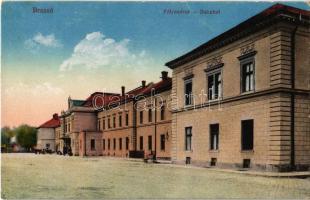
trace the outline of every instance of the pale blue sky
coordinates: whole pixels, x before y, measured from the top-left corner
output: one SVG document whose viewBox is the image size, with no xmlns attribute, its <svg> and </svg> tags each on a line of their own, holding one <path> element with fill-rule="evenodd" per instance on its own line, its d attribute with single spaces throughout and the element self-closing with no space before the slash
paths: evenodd
<svg viewBox="0 0 310 200">
<path fill-rule="evenodd" d="M 23 121 L 35 124 L 40 123 L 29 120 L 33 115 L 39 115 L 40 120 L 49 116 L 53 112 L 58 112 L 66 107 L 66 98 L 70 95 L 74 98 L 86 98 L 91 92 L 106 90 L 113 92 L 120 92 L 120 87 L 125 84 L 127 88 L 136 87 L 143 78 L 148 81 L 159 81 L 160 71 L 167 69 L 163 64 L 185 53 L 274 4 L 269 2 L 250 3 L 246 2 L 156 2 L 149 3 L 135 2 L 4 2 L 2 8 L 2 85 L 5 96 L 3 102 L 6 115 L 2 116 L 8 119 L 14 118 L 14 111 L 6 108 L 11 104 L 16 104 L 27 99 L 25 105 L 19 104 L 20 108 L 32 113 L 26 119 L 21 117 L 13 123 L 10 119 L 4 123 L 13 124 L 23 123 Z M 187 15 L 170 15 L 164 14 L 164 9 L 199 11 L 200 9 L 213 10 L 220 10 L 220 14 L 212 15 L 191 14 Z M 34 112 L 27 106 L 28 102 L 34 102 L 38 106 L 49 106 L 49 111 Z M 44 14 L 32 13 L 32 7 L 43 8 L 53 8 L 53 14 Z M 285 4 L 304 9 L 309 9 L 308 5 L 303 2 L 286 3 Z"/>
</svg>

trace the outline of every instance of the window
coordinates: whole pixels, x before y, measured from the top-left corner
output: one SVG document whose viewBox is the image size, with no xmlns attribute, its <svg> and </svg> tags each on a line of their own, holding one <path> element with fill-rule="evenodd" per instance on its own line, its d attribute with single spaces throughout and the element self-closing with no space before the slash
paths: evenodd
<svg viewBox="0 0 310 200">
<path fill-rule="evenodd" d="M 105 150 L 105 139 L 103 139 L 103 150 Z"/>
<path fill-rule="evenodd" d="M 108 139 L 108 150 L 110 150 L 110 139 Z"/>
<path fill-rule="evenodd" d="M 165 151 L 165 135 L 163 134 L 161 135 L 160 136 L 160 149 L 163 151 Z"/>
<path fill-rule="evenodd" d="M 241 143 L 242 150 L 253 150 L 253 136 L 254 120 L 250 119 L 252 120 L 245 120 L 241 121 L 241 139 L 242 145 Z"/>
<path fill-rule="evenodd" d="M 192 127 L 186 127 L 185 130 L 185 150 L 188 151 L 192 150 L 192 145 L 191 147 L 192 139 Z"/>
<path fill-rule="evenodd" d="M 95 150 L 95 139 L 91 139 L 91 150 Z"/>
<path fill-rule="evenodd" d="M 140 111 L 140 124 L 143 124 L 143 111 Z"/>
<path fill-rule="evenodd" d="M 150 136 L 152 135 L 148 136 L 148 150 L 150 150 L 151 152 L 152 148 L 152 136 Z"/>
<path fill-rule="evenodd" d="M 116 139 L 114 137 L 113 142 L 113 149 L 116 150 Z"/>
<path fill-rule="evenodd" d="M 143 150 L 143 136 L 140 136 L 140 150 Z"/>
<path fill-rule="evenodd" d="M 46 143 L 46 147 L 47 149 L 50 148 L 50 144 L 48 143 Z"/>
<path fill-rule="evenodd" d="M 103 130 L 105 130 L 105 119 L 103 119 Z"/>
<path fill-rule="evenodd" d="M 221 76 L 221 72 L 216 72 L 218 73 L 215 73 L 208 75 L 208 98 L 209 100 L 213 100 L 221 98 L 222 94 L 221 95 L 222 91 Z"/>
<path fill-rule="evenodd" d="M 130 138 L 126 137 L 126 150 L 130 149 L 129 148 L 129 139 Z"/>
<path fill-rule="evenodd" d="M 108 128 L 111 128 L 111 121 L 109 117 L 108 120 Z"/>
<path fill-rule="evenodd" d="M 119 138 L 119 150 L 122 150 L 122 138 Z"/>
<path fill-rule="evenodd" d="M 185 80 L 185 96 L 184 94 L 185 98 L 185 106 L 190 105 L 192 105 L 193 101 L 192 88 L 192 79 L 187 79 L 189 80 Z"/>
<path fill-rule="evenodd" d="M 113 117 L 113 128 L 117 127 L 116 126 L 116 117 Z"/>
<path fill-rule="evenodd" d="M 218 150 L 219 142 L 219 124 L 211 124 L 210 127 L 210 149 L 213 150 Z"/>
<path fill-rule="evenodd" d="M 129 117 L 127 112 L 126 114 L 126 126 L 130 125 L 129 124 Z"/>
<path fill-rule="evenodd" d="M 97 127 L 99 131 L 101 130 L 100 123 L 101 122 L 100 119 L 97 121 Z"/>
<path fill-rule="evenodd" d="M 165 106 L 161 106 L 160 115 L 161 120 L 164 120 L 165 118 Z"/>
<path fill-rule="evenodd" d="M 119 115 L 119 127 L 122 127 L 122 115 Z"/>
<path fill-rule="evenodd" d="M 244 92 L 253 91 L 254 89 L 254 62 L 252 61 L 244 63 L 241 64 L 242 75 L 241 73 L 242 92 Z"/>
<path fill-rule="evenodd" d="M 148 112 L 148 121 L 151 122 L 152 122 L 152 109 L 149 109 Z"/>
</svg>

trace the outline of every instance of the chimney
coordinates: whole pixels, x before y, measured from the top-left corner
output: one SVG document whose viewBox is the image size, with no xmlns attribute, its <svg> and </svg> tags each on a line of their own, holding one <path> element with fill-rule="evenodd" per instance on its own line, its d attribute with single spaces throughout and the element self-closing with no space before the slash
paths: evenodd
<svg viewBox="0 0 310 200">
<path fill-rule="evenodd" d="M 142 80 L 142 87 L 145 87 L 146 85 L 146 81 L 144 80 Z"/>
<path fill-rule="evenodd" d="M 53 119 L 58 120 L 59 118 L 57 113 L 53 114 Z"/>
<path fill-rule="evenodd" d="M 167 80 L 168 76 L 168 72 L 167 71 L 163 71 L 161 72 L 162 76 L 162 78 L 161 76 L 162 80 Z"/>
<path fill-rule="evenodd" d="M 122 92 L 122 96 L 126 95 L 125 94 L 125 86 L 122 86 L 121 88 Z"/>
</svg>

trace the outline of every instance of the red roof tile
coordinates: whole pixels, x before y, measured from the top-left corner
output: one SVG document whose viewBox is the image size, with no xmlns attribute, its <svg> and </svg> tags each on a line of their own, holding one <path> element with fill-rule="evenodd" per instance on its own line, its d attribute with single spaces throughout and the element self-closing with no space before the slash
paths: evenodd
<svg viewBox="0 0 310 200">
<path fill-rule="evenodd" d="M 60 122 L 58 114 L 55 113 L 53 116 L 53 118 L 47 121 L 38 127 L 39 128 L 55 128 L 60 126 Z"/>
</svg>

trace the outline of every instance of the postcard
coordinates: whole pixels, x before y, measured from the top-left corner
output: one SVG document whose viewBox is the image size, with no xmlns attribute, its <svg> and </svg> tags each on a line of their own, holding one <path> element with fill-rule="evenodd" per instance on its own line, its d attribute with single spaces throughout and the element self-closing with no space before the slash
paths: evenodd
<svg viewBox="0 0 310 200">
<path fill-rule="evenodd" d="M 1 199 L 283 199 L 310 199 L 310 11 L 309 2 L 259 2 L 153 1 L 3 1 L 1 7 Z"/>
</svg>

